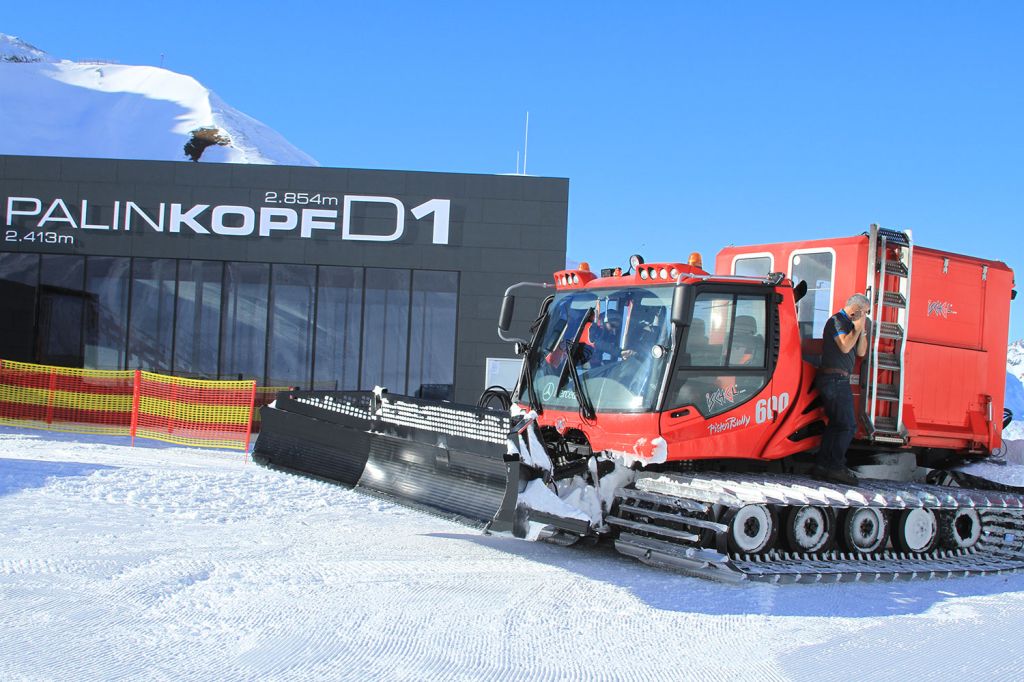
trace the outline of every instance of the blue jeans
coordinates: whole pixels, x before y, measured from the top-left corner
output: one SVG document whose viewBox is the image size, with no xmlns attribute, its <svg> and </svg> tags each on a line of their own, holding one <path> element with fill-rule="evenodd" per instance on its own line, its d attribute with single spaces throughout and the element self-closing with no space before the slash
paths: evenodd
<svg viewBox="0 0 1024 682">
<path fill-rule="evenodd" d="M 848 375 L 820 373 L 817 377 L 815 383 L 821 397 L 828 422 L 827 426 L 822 436 L 821 446 L 817 455 L 817 464 L 827 469 L 838 469 L 846 466 L 846 452 L 854 436 L 857 426 L 854 410 L 854 402 Z"/>
</svg>

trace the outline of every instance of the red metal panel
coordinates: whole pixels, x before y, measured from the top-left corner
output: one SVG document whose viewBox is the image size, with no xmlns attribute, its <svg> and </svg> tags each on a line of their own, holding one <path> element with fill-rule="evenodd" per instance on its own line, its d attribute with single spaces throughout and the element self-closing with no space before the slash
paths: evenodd
<svg viewBox="0 0 1024 682">
<path fill-rule="evenodd" d="M 987 409 L 984 396 L 989 393 L 986 370 L 988 353 L 982 351 L 916 342 L 910 342 L 907 351 L 907 373 L 909 380 L 906 385 L 906 399 L 913 407 L 918 428 L 923 432 L 939 427 L 956 426 L 967 431 L 971 431 L 970 412 L 984 414 Z M 985 433 L 978 433 L 978 440 L 984 439 Z"/>
<path fill-rule="evenodd" d="M 985 264 L 976 260 L 924 249 L 917 249 L 914 254 L 911 288 L 911 303 L 908 327 L 910 340 L 981 350 L 984 321 L 987 280 L 982 277 Z"/>
</svg>

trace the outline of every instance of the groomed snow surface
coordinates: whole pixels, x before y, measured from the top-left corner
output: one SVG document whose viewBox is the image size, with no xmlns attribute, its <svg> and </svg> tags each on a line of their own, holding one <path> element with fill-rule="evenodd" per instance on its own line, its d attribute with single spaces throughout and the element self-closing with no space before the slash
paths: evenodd
<svg viewBox="0 0 1024 682">
<path fill-rule="evenodd" d="M 888 584 L 729 586 L 658 570 L 619 556 L 609 547 L 566 548 L 493 536 L 326 483 L 260 468 L 239 453 L 167 447 L 140 441 L 134 449 L 125 440 L 0 428 L 0 679 L 156 679 L 639 680 L 1024 679 L 1024 575 Z"/>
</svg>

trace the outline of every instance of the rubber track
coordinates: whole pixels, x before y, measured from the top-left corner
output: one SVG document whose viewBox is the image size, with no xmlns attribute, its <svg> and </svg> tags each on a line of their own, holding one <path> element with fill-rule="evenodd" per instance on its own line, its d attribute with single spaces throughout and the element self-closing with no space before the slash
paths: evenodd
<svg viewBox="0 0 1024 682">
<path fill-rule="evenodd" d="M 632 488 L 617 490 L 622 530 L 615 544 L 618 551 L 650 564 L 667 566 L 696 575 L 731 581 L 751 580 L 781 582 L 890 581 L 1007 573 L 1024 569 L 1024 505 L 1019 495 L 1004 491 L 957 488 L 924 484 L 870 480 L 851 486 L 823 483 L 799 476 L 774 474 L 742 475 L 700 475 L 654 474 L 638 479 Z M 776 507 L 811 505 L 839 509 L 867 507 L 895 510 L 924 507 L 938 511 L 966 508 L 978 510 L 983 532 L 977 544 L 970 549 L 936 550 L 926 553 L 903 553 L 889 551 L 867 554 L 834 551 L 804 555 L 773 549 L 761 555 L 729 554 L 692 542 L 681 541 L 678 527 L 694 529 L 714 525 L 710 516 L 712 505 L 736 508 L 749 504 L 766 504 Z M 622 511 L 642 504 L 658 511 L 646 517 L 642 512 Z"/>
</svg>

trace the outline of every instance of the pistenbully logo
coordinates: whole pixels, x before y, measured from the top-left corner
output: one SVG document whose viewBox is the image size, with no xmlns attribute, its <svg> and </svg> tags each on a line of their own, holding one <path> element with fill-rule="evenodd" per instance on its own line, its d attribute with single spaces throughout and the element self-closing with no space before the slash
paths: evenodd
<svg viewBox="0 0 1024 682">
<path fill-rule="evenodd" d="M 750 421 L 749 415 L 744 415 L 741 417 L 731 416 L 721 422 L 710 424 L 707 426 L 709 434 L 713 435 L 719 433 L 748 425 Z"/>
<path fill-rule="evenodd" d="M 947 301 L 937 301 L 929 300 L 927 308 L 927 316 L 941 317 L 944 319 L 948 319 L 950 315 L 955 315 L 957 314 L 952 303 Z"/>
</svg>

